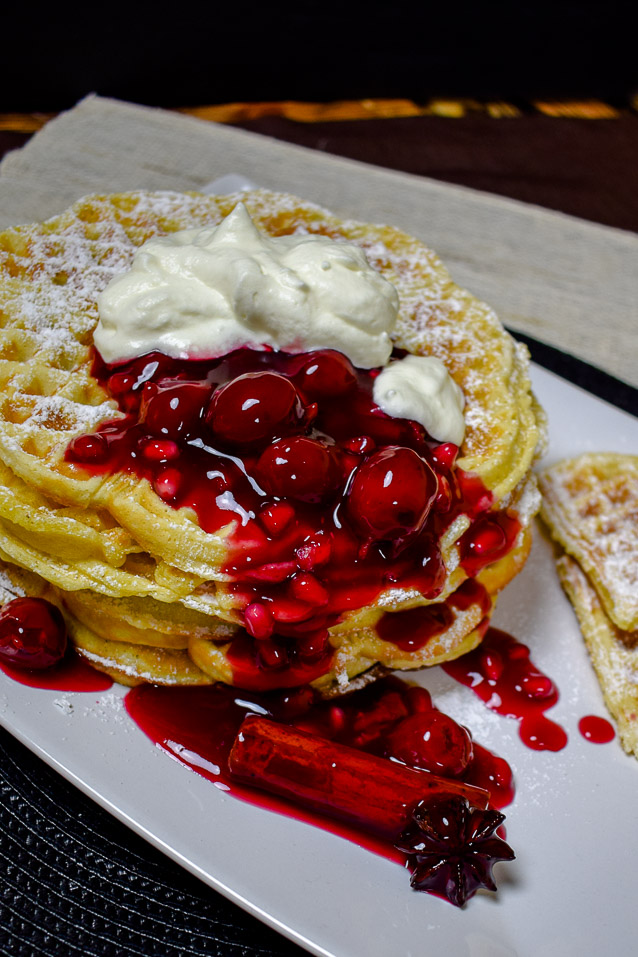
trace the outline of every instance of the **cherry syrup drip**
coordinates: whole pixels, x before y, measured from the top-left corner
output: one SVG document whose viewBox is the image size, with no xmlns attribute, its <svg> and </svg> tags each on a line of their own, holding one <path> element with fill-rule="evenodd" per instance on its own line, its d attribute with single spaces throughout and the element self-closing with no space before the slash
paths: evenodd
<svg viewBox="0 0 638 957">
<path fill-rule="evenodd" d="M 608 743 L 614 739 L 615 735 L 615 730 L 612 724 L 606 719 L 602 717 L 594 715 L 587 715 L 580 719 L 578 727 L 580 732 L 585 739 L 596 744 L 603 744 Z"/>
<path fill-rule="evenodd" d="M 77 655 L 73 650 L 69 650 L 62 661 L 58 664 L 45 670 L 23 669 L 12 666 L 4 662 L 0 662 L 0 670 L 14 680 L 28 687 L 66 692 L 99 692 L 108 690 L 113 684 L 113 680 L 107 675 L 97 671 Z"/>
<path fill-rule="evenodd" d="M 468 578 L 448 599 L 446 603 L 438 603 L 383 615 L 376 625 L 377 632 L 382 639 L 391 642 L 406 652 L 418 651 L 434 638 L 447 630 L 452 624 L 455 618 L 454 609 L 461 611 L 467 610 L 472 604 L 479 604 L 485 617 L 491 609 L 491 600 L 485 588 L 479 582 Z"/>
<path fill-rule="evenodd" d="M 308 671 L 326 673 L 332 660 L 326 631 L 344 612 L 371 604 L 382 590 L 393 587 L 416 588 L 429 600 L 438 596 L 446 578 L 438 544 L 441 534 L 461 512 L 473 522 L 459 541 L 462 565 L 470 576 L 509 552 L 520 529 L 517 519 L 491 508 L 494 500 L 478 478 L 455 467 L 456 445 L 434 442 L 417 422 L 388 416 L 373 403 L 372 390 L 377 370 L 356 370 L 345 356 L 331 349 L 293 355 L 265 350 L 242 349 L 210 361 L 174 360 L 156 352 L 110 368 L 96 355 L 93 373 L 126 415 L 70 442 L 65 458 L 97 475 L 126 471 L 148 480 L 162 500 L 173 507 L 192 507 L 204 531 L 214 532 L 233 523 L 225 572 L 246 628 L 233 641 L 229 657 L 245 685 L 250 655 L 246 654 L 246 633 L 259 646 L 252 655 L 253 670 L 271 674 L 262 687 L 290 686 L 297 671 L 302 683 Z M 256 687 L 254 673 L 247 687 Z"/>
<path fill-rule="evenodd" d="M 567 735 L 563 728 L 546 717 L 544 713 L 558 701 L 558 691 L 551 679 L 538 670 L 530 660 L 528 647 L 509 635 L 495 628 L 489 628 L 481 644 L 473 651 L 456 660 L 445 663 L 442 667 L 451 676 L 464 685 L 471 688 L 486 704 L 489 708 L 504 716 L 515 718 L 519 721 L 520 740 L 533 750 L 559 751 L 567 745 Z"/>
<path fill-rule="evenodd" d="M 513 801 L 514 789 L 512 774 L 507 762 L 471 740 L 468 732 L 433 707 L 428 692 L 392 676 L 332 702 L 321 700 L 311 688 L 303 687 L 290 692 L 244 693 L 228 686 L 216 685 L 209 688 L 166 688 L 144 685 L 131 689 L 126 695 L 125 706 L 132 719 L 157 746 L 222 789 L 245 801 L 316 825 L 347 838 L 390 859 L 404 863 L 404 857 L 387 841 L 238 782 L 228 771 L 228 755 L 240 727 L 247 715 L 258 714 L 332 741 L 395 760 L 391 751 L 401 746 L 402 736 L 407 736 L 411 747 L 415 747 L 414 720 L 422 720 L 423 726 L 446 725 L 444 734 L 440 728 L 425 741 L 422 733 L 421 753 L 415 765 L 423 768 L 427 761 L 454 763 L 457 774 L 447 777 L 490 790 L 492 807 L 501 808 Z M 455 758 L 453 753 L 460 745 L 460 757 Z M 374 781 L 370 781 L 370 794 L 374 793 Z"/>
</svg>

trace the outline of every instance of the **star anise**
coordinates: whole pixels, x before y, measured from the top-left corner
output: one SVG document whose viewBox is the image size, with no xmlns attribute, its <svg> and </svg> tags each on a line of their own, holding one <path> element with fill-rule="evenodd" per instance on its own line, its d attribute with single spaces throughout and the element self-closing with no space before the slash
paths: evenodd
<svg viewBox="0 0 638 957">
<path fill-rule="evenodd" d="M 414 889 L 428 891 L 445 897 L 457 906 L 462 906 L 481 886 L 495 892 L 496 888 L 492 873 L 493 864 L 498 861 L 511 861 L 516 857 L 509 845 L 494 833 L 504 820 L 504 815 L 495 810 L 472 807 L 466 798 L 456 796 L 439 800 L 422 800 L 414 809 L 411 821 L 396 842 L 397 849 L 406 854 L 413 867 L 411 885 Z"/>
</svg>

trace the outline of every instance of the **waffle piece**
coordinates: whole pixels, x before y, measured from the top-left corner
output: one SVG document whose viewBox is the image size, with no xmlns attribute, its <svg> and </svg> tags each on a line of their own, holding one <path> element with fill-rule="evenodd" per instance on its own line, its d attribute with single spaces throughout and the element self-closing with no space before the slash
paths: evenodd
<svg viewBox="0 0 638 957">
<path fill-rule="evenodd" d="M 556 561 L 561 582 L 574 607 L 608 710 L 617 723 L 620 739 L 625 751 L 638 757 L 638 632 L 632 633 L 620 630 L 606 613 L 597 593 L 577 562 L 565 554 Z"/>
<path fill-rule="evenodd" d="M 143 192 L 87 198 L 48 223 L 16 228 L 0 234 L 0 456 L 4 462 L 0 498 L 0 559 L 38 574 L 64 606 L 76 646 L 106 670 L 130 680 L 162 680 L 164 661 L 167 681 L 199 681 L 193 660 L 216 659 L 205 674 L 232 680 L 225 641 L 242 622 L 242 604 L 226 570 L 230 525 L 211 533 L 203 530 L 191 508 L 175 509 L 161 500 L 148 481 L 127 472 L 94 474 L 64 459 L 69 441 L 123 415 L 92 374 L 92 334 L 97 318 L 97 297 L 110 279 L 127 269 L 138 246 L 149 238 L 184 228 L 217 224 L 241 199 L 260 228 L 273 236 L 306 231 L 361 244 L 371 264 L 396 286 L 401 304 L 394 345 L 415 353 L 439 356 L 464 392 L 466 433 L 458 466 L 478 476 L 493 496 L 493 508 L 508 508 L 521 519 L 521 530 L 510 557 L 485 570 L 487 592 L 493 595 L 520 569 L 528 550 L 527 528 L 538 503 L 529 471 L 542 441 L 544 420 L 529 388 L 527 351 L 506 334 L 491 310 L 455 285 L 435 255 L 416 240 L 393 228 L 341 221 L 320 208 L 285 195 L 256 191 L 225 197 Z M 374 627 L 382 614 L 446 601 L 465 581 L 457 543 L 471 522 L 461 514 L 440 542 L 445 577 L 434 600 L 413 588 L 387 587 L 367 605 L 348 613 L 329 631 L 338 652 L 333 669 L 320 680 L 340 684 L 379 661 L 388 666 L 414 667 L 459 654 L 480 640 L 480 605 L 456 614 L 427 653 L 412 656 L 379 639 Z"/>
<path fill-rule="evenodd" d="M 608 616 L 620 630 L 630 632 L 638 630 L 638 457 L 611 453 L 589 453 L 573 459 L 563 461 L 544 472 L 539 480 L 543 498 L 542 515 L 553 536 L 578 563 L 591 581 Z"/>
</svg>

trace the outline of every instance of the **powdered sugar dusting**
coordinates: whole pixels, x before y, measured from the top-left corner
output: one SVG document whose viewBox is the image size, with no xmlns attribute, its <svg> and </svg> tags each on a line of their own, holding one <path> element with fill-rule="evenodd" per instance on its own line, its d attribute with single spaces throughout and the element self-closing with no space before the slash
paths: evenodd
<svg viewBox="0 0 638 957">
<path fill-rule="evenodd" d="M 27 421 L 30 427 L 37 429 L 42 426 L 49 426 L 52 420 L 56 421 L 58 428 L 63 428 L 64 422 L 68 422 L 70 428 L 75 429 L 91 430 L 106 418 L 116 418 L 119 414 L 116 403 L 111 400 L 106 401 L 97 406 L 81 405 L 60 395 L 55 395 L 42 398 Z"/>
<path fill-rule="evenodd" d="M 573 554 L 598 588 L 612 618 L 625 630 L 638 629 L 638 456 L 598 453 L 559 463 L 541 475 L 541 489 L 545 497 L 544 516 L 554 533 L 569 552 Z"/>
</svg>

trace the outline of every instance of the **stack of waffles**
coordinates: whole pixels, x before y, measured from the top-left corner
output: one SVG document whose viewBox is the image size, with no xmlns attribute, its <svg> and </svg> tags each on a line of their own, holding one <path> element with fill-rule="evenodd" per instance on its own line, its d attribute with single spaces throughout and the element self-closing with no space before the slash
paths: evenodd
<svg viewBox="0 0 638 957">
<path fill-rule="evenodd" d="M 566 552 L 557 558 L 557 567 L 562 584 L 575 609 L 609 711 L 617 721 L 621 740 L 625 750 L 638 756 L 638 456 L 614 453 L 588 453 L 573 459 L 565 460 L 546 470 L 540 478 L 543 497 L 542 515 L 553 536 Z"/>
<path fill-rule="evenodd" d="M 504 331 L 491 309 L 455 285 L 435 254 L 415 239 L 393 228 L 340 220 L 320 208 L 287 195 L 256 191 L 221 197 L 141 192 L 84 198 L 65 213 L 45 223 L 9 229 L 0 235 L 0 554 L 6 593 L 45 596 L 62 608 L 74 647 L 88 660 L 123 683 L 208 684 L 215 681 L 272 687 L 310 682 L 323 692 L 346 688 L 358 676 L 381 669 L 411 669 L 453 658 L 475 647 L 482 637 L 497 593 L 522 567 L 530 546 L 530 522 L 540 503 L 531 469 L 543 440 L 543 416 L 530 390 L 527 351 Z M 146 359 L 98 376 L 93 334 L 98 318 L 97 297 L 111 279 L 127 270 L 138 247 L 154 236 L 221 222 L 241 199 L 259 228 L 270 236 L 310 233 L 361 245 L 371 265 L 395 286 L 401 303 L 393 344 L 400 353 L 438 356 L 464 393 L 465 439 L 458 453 L 430 440 L 427 454 L 438 475 L 439 493 L 422 537 L 438 570 L 425 588 L 409 570 L 379 576 L 374 588 L 355 585 L 368 560 L 364 547 L 351 560 L 309 559 L 307 529 L 274 564 L 263 560 L 263 548 L 279 534 L 271 517 L 283 498 L 264 500 L 262 512 L 249 511 L 241 531 L 242 562 L 237 562 L 237 516 L 214 526 L 131 463 L 111 468 L 99 457 L 69 455 L 81 437 L 101 433 L 105 441 L 136 413 L 122 382 L 139 386 Z M 315 530 L 337 550 L 332 501 L 314 513 Z M 249 606 L 267 607 L 273 626 L 265 634 L 245 613 Z M 247 574 L 252 539 L 262 576 Z M 297 523 L 297 503 L 283 499 L 293 526 Z M 376 564 L 392 549 L 374 546 Z M 173 470 L 179 470 L 181 448 L 179 439 Z M 350 598 L 342 595 L 352 576 Z"/>
</svg>

